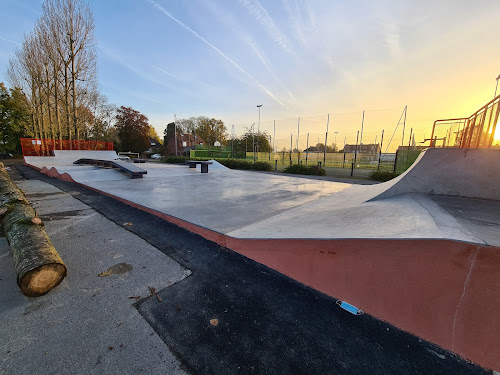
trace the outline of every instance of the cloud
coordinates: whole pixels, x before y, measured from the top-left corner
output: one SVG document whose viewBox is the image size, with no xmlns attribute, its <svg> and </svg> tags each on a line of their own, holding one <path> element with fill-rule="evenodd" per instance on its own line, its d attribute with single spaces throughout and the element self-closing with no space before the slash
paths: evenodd
<svg viewBox="0 0 500 375">
<path fill-rule="evenodd" d="M 157 66 L 153 65 L 153 67 L 166 75 L 167 75 L 173 78 L 177 79 L 178 78 L 174 75 Z"/>
<path fill-rule="evenodd" d="M 258 48 L 252 40 L 247 41 L 251 48 L 262 63 L 266 68 L 272 75 L 279 84 L 285 88 L 290 98 L 295 101 L 295 97 L 293 95 L 285 86 L 282 82 L 277 76 L 272 69 L 266 58 L 264 57 L 262 52 L 260 52 Z"/>
<path fill-rule="evenodd" d="M 238 70 L 242 73 L 248 77 L 253 81 L 268 95 L 281 105 L 286 108 L 287 108 L 285 104 L 281 101 L 266 87 L 234 61 L 221 51 L 221 50 L 201 36 L 195 31 L 181 21 L 176 18 L 172 15 L 165 9 L 153 0 L 148 0 L 155 8 L 163 13 L 183 28 L 210 47 L 226 60 Z"/>
<path fill-rule="evenodd" d="M 134 73 L 138 76 L 146 80 L 154 83 L 159 84 L 164 86 L 163 84 L 153 77 L 149 75 L 144 73 L 144 70 L 137 68 L 129 63 L 123 58 L 121 56 L 114 52 L 109 48 L 103 46 L 99 46 L 99 50 L 106 56 Z M 171 87 L 166 86 L 169 88 Z"/>
<path fill-rule="evenodd" d="M 268 35 L 286 51 L 289 53 L 294 54 L 293 50 L 290 46 L 288 40 L 284 34 L 280 30 L 276 25 L 273 19 L 269 14 L 265 8 L 261 5 L 259 1 L 255 0 L 239 0 L 240 4 L 244 6 L 249 12 L 253 16 L 254 16 L 264 29 Z"/>
<path fill-rule="evenodd" d="M 1 37 L 0 38 L 0 39 L 11 43 L 16 45 L 21 46 L 21 44 L 17 42 Z"/>
<path fill-rule="evenodd" d="M 293 29 L 297 39 L 303 44 L 307 43 L 306 42 L 304 31 L 304 26 L 301 12 L 299 6 L 297 2 L 295 2 L 295 13 L 292 9 L 288 0 L 283 0 L 282 2 L 285 9 L 288 15 L 289 22 Z"/>
</svg>

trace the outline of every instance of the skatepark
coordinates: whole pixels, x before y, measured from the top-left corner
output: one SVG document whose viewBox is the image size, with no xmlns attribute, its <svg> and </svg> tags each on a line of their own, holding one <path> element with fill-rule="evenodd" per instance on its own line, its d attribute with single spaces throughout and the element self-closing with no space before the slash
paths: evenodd
<svg viewBox="0 0 500 375">
<path fill-rule="evenodd" d="M 232 170 L 214 162 L 207 173 L 200 173 L 200 168 L 158 163 L 138 164 L 147 172 L 141 179 L 132 179 L 115 169 L 73 164 L 78 158 L 116 159 L 115 151 L 54 151 L 54 157 L 25 156 L 25 164 L 47 175 L 83 186 L 177 225 L 260 263 L 334 298 L 348 302 L 367 313 L 487 368 L 500 369 L 499 354 L 491 348 L 500 347 L 500 319 L 495 317 L 499 307 L 500 278 L 496 269 L 500 261 L 499 245 L 500 155 L 499 149 L 427 149 L 407 172 L 392 181 L 368 186 Z"/>
</svg>

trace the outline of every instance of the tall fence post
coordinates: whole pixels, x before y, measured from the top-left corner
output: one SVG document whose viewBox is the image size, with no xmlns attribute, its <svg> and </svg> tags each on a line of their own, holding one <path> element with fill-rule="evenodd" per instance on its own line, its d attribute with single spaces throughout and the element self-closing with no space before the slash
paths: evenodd
<svg viewBox="0 0 500 375">
<path fill-rule="evenodd" d="M 383 144 L 384 132 L 384 130 L 382 130 L 381 140 L 379 154 L 377 169 L 378 170 L 379 170 L 381 161 L 382 148 Z"/>
<path fill-rule="evenodd" d="M 358 144 L 359 136 L 359 130 L 357 133 L 357 137 L 355 150 L 354 159 L 351 164 L 351 178 L 353 175 L 353 173 L 355 165 L 357 161 Z"/>
</svg>

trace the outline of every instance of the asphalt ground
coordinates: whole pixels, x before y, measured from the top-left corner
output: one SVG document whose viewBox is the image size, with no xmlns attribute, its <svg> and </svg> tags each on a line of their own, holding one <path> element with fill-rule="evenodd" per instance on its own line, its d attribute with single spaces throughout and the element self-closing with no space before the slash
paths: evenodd
<svg viewBox="0 0 500 375">
<path fill-rule="evenodd" d="M 118 224 L 133 222 L 127 229 L 192 271 L 191 276 L 159 292 L 162 302 L 153 296 L 137 301 L 135 307 L 182 364 L 184 369 L 193 374 L 485 374 L 489 372 L 465 361 L 453 354 L 368 315 L 353 315 L 339 307 L 334 299 L 301 284 L 275 271 L 159 218 L 76 184 L 53 179 L 24 166 L 16 166 L 25 178 L 45 181 L 68 193 Z"/>
</svg>

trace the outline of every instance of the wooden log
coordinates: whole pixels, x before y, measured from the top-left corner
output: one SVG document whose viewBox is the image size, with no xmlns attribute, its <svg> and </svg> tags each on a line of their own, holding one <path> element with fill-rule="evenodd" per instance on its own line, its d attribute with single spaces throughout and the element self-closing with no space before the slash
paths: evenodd
<svg viewBox="0 0 500 375">
<path fill-rule="evenodd" d="M 23 293 L 28 296 L 34 297 L 46 294 L 63 280 L 67 273 L 67 269 L 45 231 L 43 223 L 34 210 L 27 201 L 24 195 L 10 179 L 0 162 L 0 202 L 1 208 L 8 208 L 1 219 L 3 227 L 13 255 L 14 265 L 17 276 L 17 282 Z"/>
</svg>

